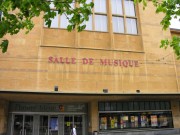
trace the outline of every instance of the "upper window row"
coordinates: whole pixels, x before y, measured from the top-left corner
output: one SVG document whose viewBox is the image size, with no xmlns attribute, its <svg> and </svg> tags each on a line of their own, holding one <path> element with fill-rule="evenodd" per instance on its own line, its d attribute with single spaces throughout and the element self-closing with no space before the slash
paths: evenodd
<svg viewBox="0 0 180 135">
<path fill-rule="evenodd" d="M 105 0 L 87 0 L 87 3 L 94 2 L 93 14 L 90 16 L 89 17 L 89 21 L 85 22 L 86 26 L 85 30 L 94 31 L 108 32 L 108 23 L 111 22 L 112 22 L 113 33 L 117 33 L 136 34 L 138 33 L 137 24 L 137 16 L 135 10 L 134 2 L 131 0 L 109 0 L 111 1 Z M 69 23 L 67 18 L 72 17 L 70 16 L 64 15 L 64 14 L 60 16 L 56 10 L 56 15 L 54 19 L 52 19 L 51 29 L 52 28 L 67 28 L 67 27 Z M 108 7 L 107 9 L 108 2 L 110 3 L 111 7 L 111 12 Z M 112 16 L 112 20 L 108 20 L 108 14 Z M 52 4 L 50 5 L 52 10 L 55 10 L 54 5 Z M 75 6 L 73 2 L 70 7 L 74 7 Z"/>
<path fill-rule="evenodd" d="M 99 111 L 136 111 L 153 110 L 170 110 L 171 108 L 170 102 L 168 101 L 143 101 L 121 102 L 115 102 L 111 101 L 113 102 L 99 102 Z"/>
</svg>

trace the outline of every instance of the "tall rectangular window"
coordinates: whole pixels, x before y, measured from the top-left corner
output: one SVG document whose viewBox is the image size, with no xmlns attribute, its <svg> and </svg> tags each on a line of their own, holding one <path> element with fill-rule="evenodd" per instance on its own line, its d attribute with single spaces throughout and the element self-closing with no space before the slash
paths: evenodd
<svg viewBox="0 0 180 135">
<path fill-rule="evenodd" d="M 112 15 L 113 21 L 112 19 L 113 25 L 113 32 L 118 33 L 135 34 L 137 34 L 138 33 L 137 28 L 137 18 L 136 16 L 134 2 L 131 0 L 111 0 Z"/>
<path fill-rule="evenodd" d="M 106 32 L 108 31 L 107 24 L 108 24 L 107 21 L 108 23 L 107 14 L 107 1 L 105 0 L 88 0 L 86 1 L 87 3 L 94 2 L 94 6 L 93 13 L 90 17 L 89 15 L 89 21 L 86 22 L 86 28 L 85 30 L 99 31 Z"/>
<path fill-rule="evenodd" d="M 50 1 L 50 7 L 52 12 L 53 10 L 56 14 L 56 16 L 52 19 L 51 20 L 51 28 L 67 28 L 67 27 L 69 24 L 68 18 L 71 18 L 73 16 L 71 15 L 62 14 L 61 17 L 58 13 L 58 10 L 57 12 L 53 3 L 53 1 L 54 0 Z M 73 2 L 70 4 L 71 8 L 74 8 L 75 6 L 74 2 Z M 46 25 L 43 26 L 48 27 Z"/>
</svg>

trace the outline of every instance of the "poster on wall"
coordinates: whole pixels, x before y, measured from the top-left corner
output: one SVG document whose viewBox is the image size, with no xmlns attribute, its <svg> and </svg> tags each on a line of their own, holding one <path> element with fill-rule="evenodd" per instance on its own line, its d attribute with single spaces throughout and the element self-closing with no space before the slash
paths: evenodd
<svg viewBox="0 0 180 135">
<path fill-rule="evenodd" d="M 129 117 L 131 118 L 131 127 L 133 128 L 138 127 L 138 116 L 133 116 Z"/>
<path fill-rule="evenodd" d="M 107 118 L 105 117 L 101 117 L 100 120 L 100 129 L 103 129 L 101 130 L 106 129 L 107 129 Z"/>
<path fill-rule="evenodd" d="M 147 116 L 145 115 L 141 115 L 141 127 L 146 127 L 148 122 Z"/>
<path fill-rule="evenodd" d="M 159 116 L 160 126 L 163 127 L 168 126 L 168 120 L 166 116 L 165 115 L 161 115 Z"/>
<path fill-rule="evenodd" d="M 111 128 L 115 128 L 114 122 L 115 123 L 114 119 L 111 119 Z"/>
<path fill-rule="evenodd" d="M 54 131 L 58 130 L 58 118 L 56 117 L 52 117 L 50 120 L 50 129 Z"/>
<path fill-rule="evenodd" d="M 117 117 L 113 117 L 112 119 L 110 116 L 111 128 L 117 128 L 118 126 L 117 121 Z"/>
<path fill-rule="evenodd" d="M 128 123 L 129 119 L 128 116 L 121 116 L 121 118 L 120 122 L 121 128 L 127 128 L 128 127 Z"/>
<path fill-rule="evenodd" d="M 151 115 L 151 127 L 155 127 L 158 126 L 157 115 Z"/>
</svg>

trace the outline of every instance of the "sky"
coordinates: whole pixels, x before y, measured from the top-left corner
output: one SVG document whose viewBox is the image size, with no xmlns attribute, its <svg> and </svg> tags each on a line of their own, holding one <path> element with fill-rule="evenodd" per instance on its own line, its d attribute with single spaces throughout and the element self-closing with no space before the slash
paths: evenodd
<svg viewBox="0 0 180 135">
<path fill-rule="evenodd" d="M 171 22 L 170 28 L 179 29 L 180 29 L 180 17 L 176 18 L 178 19 L 172 19 Z"/>
</svg>

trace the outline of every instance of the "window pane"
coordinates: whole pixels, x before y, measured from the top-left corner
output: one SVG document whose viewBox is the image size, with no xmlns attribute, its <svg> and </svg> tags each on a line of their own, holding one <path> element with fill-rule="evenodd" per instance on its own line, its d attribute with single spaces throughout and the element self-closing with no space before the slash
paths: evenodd
<svg viewBox="0 0 180 135">
<path fill-rule="evenodd" d="M 86 26 L 85 30 L 92 30 L 92 15 L 89 16 L 89 21 L 88 21 L 84 24 L 86 24 Z"/>
<path fill-rule="evenodd" d="M 86 0 L 86 4 L 90 4 L 92 1 L 93 0 Z M 80 4 L 80 7 L 83 7 L 83 4 Z"/>
<path fill-rule="evenodd" d="M 101 15 L 95 15 L 95 30 L 98 31 L 107 31 L 107 16 Z"/>
<path fill-rule="evenodd" d="M 51 21 L 51 26 L 49 27 L 54 28 L 58 28 L 58 11 L 54 11 L 56 12 L 56 16 L 52 19 L 51 18 L 52 23 Z M 47 26 L 44 22 L 44 26 L 47 27 Z"/>
<path fill-rule="evenodd" d="M 112 0 L 112 5 L 111 3 L 112 7 L 112 14 L 116 14 L 121 15 L 123 14 L 122 9 L 122 0 Z"/>
<path fill-rule="evenodd" d="M 150 102 L 150 108 L 151 110 L 155 110 L 156 109 L 155 106 L 155 102 Z"/>
<path fill-rule="evenodd" d="M 123 109 L 123 104 L 120 102 L 118 102 L 117 105 L 117 111 L 122 111 Z"/>
<path fill-rule="evenodd" d="M 133 102 L 129 102 L 129 110 L 132 111 L 134 110 L 134 106 Z"/>
<path fill-rule="evenodd" d="M 130 34 L 137 34 L 137 26 L 136 19 L 126 18 L 127 29 L 127 33 Z"/>
<path fill-rule="evenodd" d="M 165 108 L 166 110 L 170 110 L 171 109 L 170 102 L 165 102 Z"/>
<path fill-rule="evenodd" d="M 139 102 L 134 102 L 134 110 L 139 110 Z"/>
<path fill-rule="evenodd" d="M 128 107 L 128 102 L 124 102 L 123 105 L 123 111 L 128 111 L 129 110 Z"/>
<path fill-rule="evenodd" d="M 95 0 L 94 3 L 94 8 L 95 12 L 96 12 L 106 13 L 106 0 Z"/>
<path fill-rule="evenodd" d="M 74 1 L 70 4 L 71 8 L 73 8 L 74 10 L 75 6 L 75 1 L 73 0 Z"/>
<path fill-rule="evenodd" d="M 165 110 L 166 106 L 165 108 L 165 102 L 162 101 L 160 102 L 161 110 Z"/>
<path fill-rule="evenodd" d="M 64 13 L 62 16 L 61 14 L 60 23 L 60 28 L 67 28 L 68 24 L 69 26 L 69 22 L 67 18 L 67 17 L 70 18 L 72 17 L 69 15 L 66 17 L 66 15 Z"/>
<path fill-rule="evenodd" d="M 116 107 L 116 102 L 111 102 L 111 111 L 116 111 L 117 110 Z"/>
<path fill-rule="evenodd" d="M 140 110 L 145 110 L 144 103 L 145 102 L 140 102 Z"/>
<path fill-rule="evenodd" d="M 53 9 L 54 8 L 54 4 L 53 1 L 55 0 L 48 0 L 48 1 L 50 4 L 50 8 Z"/>
<path fill-rule="evenodd" d="M 145 102 L 145 110 L 150 110 L 149 102 Z"/>
<path fill-rule="evenodd" d="M 100 102 L 99 105 L 99 111 L 104 111 L 104 102 Z"/>
<path fill-rule="evenodd" d="M 113 20 L 113 32 L 120 33 L 124 33 L 124 19 L 121 17 L 114 17 L 112 18 Z"/>
<path fill-rule="evenodd" d="M 91 0 L 86 0 L 86 3 L 88 4 L 93 1 Z"/>
<path fill-rule="evenodd" d="M 160 103 L 157 101 L 155 102 L 156 110 L 160 110 L 161 108 L 160 107 Z"/>
<path fill-rule="evenodd" d="M 135 12 L 134 3 L 132 0 L 125 0 L 125 12 L 126 16 L 133 16 L 134 17 L 135 16 Z"/>
<path fill-rule="evenodd" d="M 105 111 L 110 111 L 110 102 L 105 102 Z"/>
</svg>

